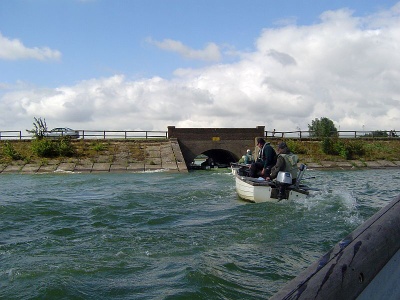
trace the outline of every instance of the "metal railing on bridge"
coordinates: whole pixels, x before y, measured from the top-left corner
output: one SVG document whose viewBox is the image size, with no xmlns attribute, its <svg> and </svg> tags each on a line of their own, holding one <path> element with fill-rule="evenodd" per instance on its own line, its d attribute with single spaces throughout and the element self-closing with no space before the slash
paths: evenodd
<svg viewBox="0 0 400 300">
<path fill-rule="evenodd" d="M 147 139 L 168 139 L 168 131 L 132 131 L 102 130 L 79 130 L 79 138 L 84 139 Z M 0 131 L 0 140 L 28 140 L 33 138 L 33 135 L 26 132 L 20 131 Z"/>
<path fill-rule="evenodd" d="M 400 135 L 400 131 L 391 130 L 387 131 L 345 131 L 341 130 L 343 131 L 332 132 L 332 137 L 345 138 L 364 138 L 369 139 L 374 138 L 372 139 L 387 138 L 398 138 Z M 314 133 L 316 131 L 300 131 L 302 130 L 294 131 L 277 131 L 265 131 L 265 137 L 270 138 L 279 138 L 302 139 L 317 139 L 315 140 L 322 139 Z"/>
<path fill-rule="evenodd" d="M 129 131 L 125 130 L 121 131 L 115 130 L 78 130 L 81 139 L 168 139 L 168 131 Z M 400 135 L 400 131 L 391 130 L 387 131 L 342 131 L 333 132 L 335 137 L 342 138 L 364 138 L 368 139 L 373 138 L 373 139 L 386 138 L 398 138 Z M 321 137 L 316 136 L 314 131 L 300 131 L 302 130 L 294 131 L 277 131 L 265 131 L 265 137 L 270 138 L 280 138 L 303 139 L 313 139 L 317 140 Z M 33 135 L 25 131 L 0 131 L 0 140 L 28 140 L 33 138 Z"/>
<path fill-rule="evenodd" d="M 167 131 L 117 131 L 113 130 L 113 131 L 107 130 L 100 131 L 94 130 L 80 130 L 80 137 L 83 139 L 88 139 L 92 138 L 97 139 L 167 139 L 168 135 Z"/>
<path fill-rule="evenodd" d="M 20 140 L 28 138 L 29 138 L 30 140 L 31 136 L 24 136 L 22 133 L 22 131 L 0 131 L 0 140 Z"/>
</svg>

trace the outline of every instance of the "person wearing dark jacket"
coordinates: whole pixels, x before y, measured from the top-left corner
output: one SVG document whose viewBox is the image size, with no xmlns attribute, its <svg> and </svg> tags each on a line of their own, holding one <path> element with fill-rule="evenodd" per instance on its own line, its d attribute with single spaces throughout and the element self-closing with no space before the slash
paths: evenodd
<svg viewBox="0 0 400 300">
<path fill-rule="evenodd" d="M 275 150 L 271 147 L 270 143 L 268 143 L 262 138 L 257 138 L 257 146 L 260 148 L 256 162 L 252 163 L 250 167 L 250 177 L 258 177 L 260 176 L 264 178 L 269 177 L 270 175 L 271 168 L 275 165 L 276 161 L 276 154 Z"/>
<path fill-rule="evenodd" d="M 285 142 L 282 142 L 278 144 L 277 152 L 278 152 L 276 164 L 272 167 L 270 175 L 266 178 L 267 180 L 274 179 L 276 178 L 280 170 L 281 171 L 287 172 L 291 173 L 292 177 L 292 183 L 294 184 L 296 181 L 298 170 L 297 164 L 298 162 L 298 156 L 292 153 Z"/>
</svg>

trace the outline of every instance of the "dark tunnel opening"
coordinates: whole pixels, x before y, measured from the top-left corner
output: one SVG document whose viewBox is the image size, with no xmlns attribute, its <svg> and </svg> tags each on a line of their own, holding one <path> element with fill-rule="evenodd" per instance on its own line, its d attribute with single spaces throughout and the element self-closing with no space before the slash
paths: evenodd
<svg viewBox="0 0 400 300">
<path fill-rule="evenodd" d="M 218 149 L 214 149 L 203 152 L 199 157 L 207 156 L 203 159 L 205 160 L 199 167 L 205 168 L 206 167 L 216 167 L 220 168 L 229 167 L 231 162 L 235 162 L 238 160 L 232 152 L 226 150 Z"/>
</svg>

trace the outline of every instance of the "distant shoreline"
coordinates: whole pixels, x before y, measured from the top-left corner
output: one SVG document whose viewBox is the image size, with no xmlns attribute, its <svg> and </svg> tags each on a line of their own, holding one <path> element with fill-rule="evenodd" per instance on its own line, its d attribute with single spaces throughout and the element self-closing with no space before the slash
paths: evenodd
<svg viewBox="0 0 400 300">
<path fill-rule="evenodd" d="M 13 160 L 7 159 L 5 154 L 2 155 L 4 144 L 0 148 L 0 174 L 11 173 L 36 173 L 69 172 L 91 173 L 104 172 L 142 172 L 160 170 L 171 172 L 187 173 L 188 169 L 177 141 L 139 141 L 120 142 L 116 141 L 97 141 L 87 142 L 77 141 L 73 144 L 76 149 L 77 155 L 72 157 L 62 157 L 48 158 L 32 157 L 29 143 L 17 141 L 13 142 L 14 149 L 28 159 Z M 362 158 L 351 160 L 345 160 L 339 156 L 331 157 L 321 155 L 318 144 L 312 143 L 304 143 L 303 148 L 298 155 L 301 163 L 307 164 L 308 169 L 327 169 L 350 170 L 369 168 L 377 169 L 386 168 L 400 168 L 400 154 L 397 154 L 400 145 L 397 140 L 389 147 L 380 149 L 386 153 L 377 152 L 375 158 L 371 156 L 369 161 Z M 376 159 L 379 157 L 387 157 L 387 159 Z"/>
</svg>

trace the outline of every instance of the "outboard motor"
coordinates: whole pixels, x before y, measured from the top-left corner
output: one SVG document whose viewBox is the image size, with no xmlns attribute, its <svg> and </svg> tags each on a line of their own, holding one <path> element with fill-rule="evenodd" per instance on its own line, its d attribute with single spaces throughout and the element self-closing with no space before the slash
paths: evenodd
<svg viewBox="0 0 400 300">
<path fill-rule="evenodd" d="M 276 181 L 278 189 L 278 199 L 280 200 L 286 198 L 286 188 L 292 184 L 292 176 L 290 172 L 284 172 L 280 171 L 277 176 Z"/>
</svg>

